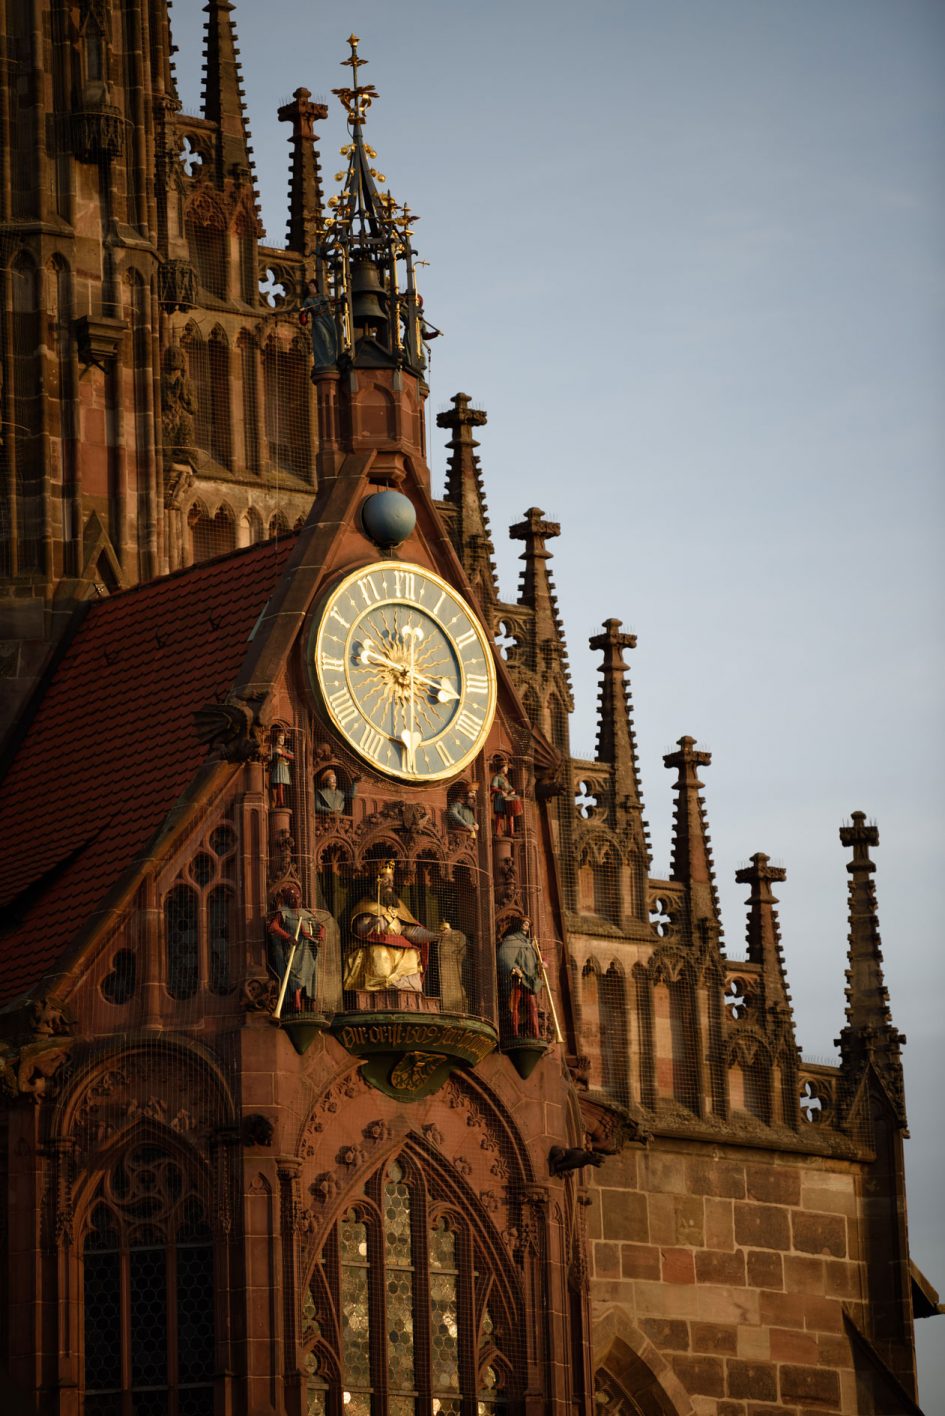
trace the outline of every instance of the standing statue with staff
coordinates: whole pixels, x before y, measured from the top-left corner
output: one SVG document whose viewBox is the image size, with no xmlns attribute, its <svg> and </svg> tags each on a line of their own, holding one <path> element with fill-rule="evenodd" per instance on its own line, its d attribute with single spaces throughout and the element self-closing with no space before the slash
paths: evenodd
<svg viewBox="0 0 945 1416">
<path fill-rule="evenodd" d="M 543 959 L 533 936 L 529 917 L 517 917 L 508 923 L 497 949 L 497 963 L 500 997 L 513 1037 L 540 1038 L 539 995 L 546 989 L 558 1040 L 562 1040 Z"/>
<path fill-rule="evenodd" d="M 280 1018 L 288 995 L 290 1000 L 290 1010 L 297 1013 L 313 1010 L 317 994 L 317 969 L 318 951 L 326 933 L 324 921 L 331 918 L 325 911 L 308 909 L 302 905 L 301 890 L 291 882 L 278 890 L 275 899 L 275 907 L 267 923 L 270 965 L 279 981 L 280 989 L 274 1016 Z"/>
</svg>

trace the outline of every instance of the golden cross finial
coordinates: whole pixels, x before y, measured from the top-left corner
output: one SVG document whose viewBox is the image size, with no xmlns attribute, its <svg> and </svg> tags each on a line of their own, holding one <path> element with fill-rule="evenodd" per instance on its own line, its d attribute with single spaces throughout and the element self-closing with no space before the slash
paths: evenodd
<svg viewBox="0 0 945 1416">
<path fill-rule="evenodd" d="M 357 49 L 360 40 L 358 36 L 353 33 L 349 35 L 347 42 L 352 50 L 349 58 L 341 62 L 343 66 L 347 66 L 352 68 L 355 82 L 357 85 L 357 72 L 359 68 L 369 62 L 362 59 L 358 56 Z"/>
<path fill-rule="evenodd" d="M 340 99 L 350 122 L 361 123 L 377 94 L 373 85 L 369 84 L 362 86 L 359 81 L 358 70 L 368 62 L 359 57 L 357 47 L 360 42 L 359 37 L 352 33 L 347 40 L 351 50 L 350 56 L 341 62 L 342 66 L 351 68 L 353 76 L 353 87 L 336 88 L 331 91 Z"/>
</svg>

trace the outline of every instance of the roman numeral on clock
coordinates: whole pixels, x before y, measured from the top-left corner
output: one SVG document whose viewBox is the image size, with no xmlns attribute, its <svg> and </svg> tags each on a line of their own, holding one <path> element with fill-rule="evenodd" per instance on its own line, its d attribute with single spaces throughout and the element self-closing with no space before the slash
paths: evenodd
<svg viewBox="0 0 945 1416">
<path fill-rule="evenodd" d="M 394 571 L 395 593 L 398 598 L 404 598 L 415 601 L 417 600 L 416 577 L 413 572 Z"/>
<path fill-rule="evenodd" d="M 385 740 L 383 735 L 366 724 L 360 742 L 360 748 L 363 753 L 377 761 L 379 758 L 380 750 Z"/>
<path fill-rule="evenodd" d="M 343 688 L 328 696 L 327 701 L 340 725 L 344 726 L 360 716 L 359 711 L 347 689 Z"/>
<path fill-rule="evenodd" d="M 357 585 L 366 604 L 370 605 L 380 600 L 380 595 L 371 577 L 366 577 L 357 580 Z"/>
<path fill-rule="evenodd" d="M 344 659 L 322 654 L 321 667 L 324 672 L 344 672 Z"/>
<path fill-rule="evenodd" d="M 482 720 L 474 718 L 470 713 L 462 711 L 453 725 L 455 730 L 472 740 L 477 737 L 482 727 Z"/>
<path fill-rule="evenodd" d="M 435 749 L 443 765 L 448 767 L 452 766 L 454 761 L 447 748 L 442 742 L 438 741 L 435 745 Z"/>
<path fill-rule="evenodd" d="M 474 695 L 485 695 L 488 691 L 488 680 L 486 676 L 474 675 L 468 675 L 466 682 L 467 693 Z"/>
<path fill-rule="evenodd" d="M 476 641 L 476 635 L 475 630 L 471 629 L 457 638 L 455 642 L 457 648 L 462 649 Z"/>
</svg>

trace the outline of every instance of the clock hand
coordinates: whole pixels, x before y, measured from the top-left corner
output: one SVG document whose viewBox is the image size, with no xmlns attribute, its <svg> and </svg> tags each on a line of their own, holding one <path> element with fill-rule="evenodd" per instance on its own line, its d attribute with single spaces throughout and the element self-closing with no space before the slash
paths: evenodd
<svg viewBox="0 0 945 1416">
<path fill-rule="evenodd" d="M 366 638 L 358 662 L 366 666 L 373 664 L 391 668 L 414 681 L 436 691 L 437 700 L 442 703 L 459 699 L 459 694 L 445 677 L 435 679 L 421 673 L 409 664 L 399 664 L 389 658 L 374 651 L 372 640 Z"/>
<path fill-rule="evenodd" d="M 365 666 L 372 663 L 391 668 L 403 675 L 407 672 L 407 665 L 399 664 L 386 656 L 374 652 L 372 647 L 373 641 L 366 638 L 358 662 Z"/>
<path fill-rule="evenodd" d="M 403 634 L 408 640 L 408 665 L 407 669 L 409 681 L 408 724 L 401 736 L 407 748 L 406 765 L 408 771 L 416 771 L 416 748 L 421 736 L 414 731 L 415 711 L 415 665 L 416 643 L 424 635 L 420 626 L 404 626 Z"/>
</svg>

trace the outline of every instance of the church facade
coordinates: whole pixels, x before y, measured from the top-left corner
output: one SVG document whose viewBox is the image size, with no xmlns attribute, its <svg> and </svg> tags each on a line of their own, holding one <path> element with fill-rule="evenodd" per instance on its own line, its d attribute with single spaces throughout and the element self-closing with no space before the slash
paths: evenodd
<svg viewBox="0 0 945 1416">
<path fill-rule="evenodd" d="M 758 851 L 737 875 L 747 894 L 747 957 L 725 954 L 702 780 L 711 758 L 686 736 L 665 756 L 677 800 L 670 877 L 653 876 L 625 661 L 635 639 L 609 618 L 591 642 L 601 659 L 595 759 L 570 753 L 572 687 L 549 561 L 559 527 L 532 505 L 509 532 L 523 546 L 517 599 L 501 599 L 475 436 L 487 417 L 461 392 L 436 419 L 450 451 L 444 495 L 431 486 L 424 416 L 430 323 L 417 287 L 411 213 L 385 192 L 366 133 L 376 95 L 353 35 L 338 97 L 350 130 L 337 195 L 324 194 L 315 126 L 328 112 L 301 87 L 284 107 L 292 172 L 286 247 L 262 245 L 230 0 L 209 0 L 203 113 L 181 112 L 164 0 L 3 0 L 1 277 L 3 310 L 0 662 L 5 720 L 0 807 L 0 1103 L 2 1368 L 11 1410 L 91 1416 L 342 1416 L 511 1416 L 566 1411 L 703 1416 L 918 1412 L 913 1321 L 938 1312 L 938 1298 L 910 1258 L 905 1208 L 902 1052 L 884 983 L 874 878 L 878 830 L 858 811 L 839 834 L 848 857 L 849 963 L 839 1066 L 809 1065 L 799 1052 L 773 893 L 786 873 Z"/>
</svg>

